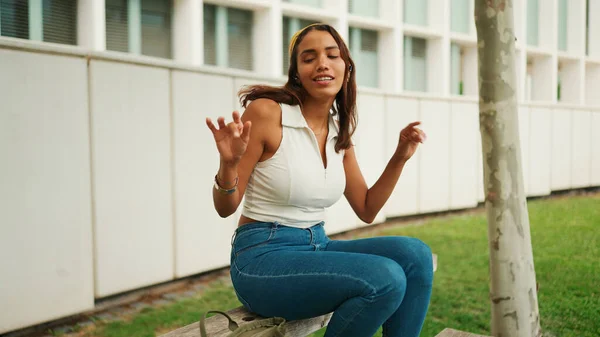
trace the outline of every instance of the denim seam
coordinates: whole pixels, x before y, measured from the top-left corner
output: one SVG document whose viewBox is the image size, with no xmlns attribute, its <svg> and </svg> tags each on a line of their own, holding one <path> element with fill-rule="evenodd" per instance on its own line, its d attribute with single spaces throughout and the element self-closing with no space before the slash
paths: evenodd
<svg viewBox="0 0 600 337">
<path fill-rule="evenodd" d="M 235 260 L 234 261 L 234 265 L 236 269 L 241 275 L 249 277 L 260 278 L 282 278 L 292 276 L 339 276 L 347 278 L 356 281 L 366 286 L 370 290 L 372 294 L 376 294 L 376 289 L 372 285 L 365 281 L 346 274 L 326 273 L 301 273 L 281 275 L 267 276 L 249 274 L 244 272 L 239 269 Z M 373 298 L 367 297 L 365 298 L 371 302 L 372 302 Z"/>
<path fill-rule="evenodd" d="M 367 305 L 363 305 L 363 307 L 356 313 L 354 315 L 349 321 L 345 319 L 343 320 L 347 323 L 342 327 L 341 332 L 345 332 L 343 331 L 348 327 L 352 320 L 354 320 L 357 316 L 363 312 L 366 306 Z M 338 331 L 334 337 L 337 336 L 341 336 L 340 332 Z"/>
<path fill-rule="evenodd" d="M 346 274 L 326 273 L 299 273 L 280 275 L 255 275 L 246 273 L 240 270 L 234 260 L 235 268 L 240 274 L 244 276 L 258 278 L 281 278 L 293 276 L 338 276 L 345 277 L 357 281 L 362 284 L 367 286 L 371 291 L 372 293 L 376 293 L 375 289 L 372 285 L 365 281 Z"/>
</svg>

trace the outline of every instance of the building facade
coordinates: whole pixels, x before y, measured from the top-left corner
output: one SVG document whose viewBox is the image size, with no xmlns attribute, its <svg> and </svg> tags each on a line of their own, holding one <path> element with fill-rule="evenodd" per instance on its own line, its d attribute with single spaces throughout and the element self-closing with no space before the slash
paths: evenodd
<svg viewBox="0 0 600 337">
<path fill-rule="evenodd" d="M 0 267 L 0 334 L 92 309 L 98 299 L 229 265 L 229 244 L 239 214 L 221 220 L 212 207 L 211 185 L 219 157 L 203 120 L 240 109 L 236 94 L 243 85 L 254 83 L 284 84 L 287 72 L 289 39 L 295 31 L 315 21 L 334 25 L 347 42 L 357 66 L 359 127 L 355 137 L 358 158 L 368 184 L 375 182 L 394 150 L 402 126 L 420 119 L 429 139 L 407 166 L 396 189 L 376 223 L 392 217 L 475 207 L 484 200 L 478 115 L 477 47 L 472 0 L 0 0 L 0 238 Z M 526 195 L 541 196 L 560 190 L 600 186 L 600 8 L 600 0 L 514 0 L 520 134 Z M 328 211 L 326 227 L 331 234 L 363 226 L 344 199 Z"/>
</svg>

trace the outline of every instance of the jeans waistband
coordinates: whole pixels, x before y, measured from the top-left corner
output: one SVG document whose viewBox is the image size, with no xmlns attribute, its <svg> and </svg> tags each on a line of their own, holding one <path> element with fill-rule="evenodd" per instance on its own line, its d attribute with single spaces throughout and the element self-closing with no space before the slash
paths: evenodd
<svg viewBox="0 0 600 337">
<path fill-rule="evenodd" d="M 236 236 L 245 231 L 260 228 L 276 230 L 279 227 L 284 227 L 294 229 L 311 231 L 311 235 L 314 235 L 313 230 L 319 227 L 324 227 L 324 221 L 319 222 L 312 226 L 307 228 L 302 228 L 282 225 L 282 224 L 276 221 L 274 222 L 267 222 L 257 221 L 253 222 L 247 223 L 241 226 L 237 227 L 232 236 L 231 241 L 232 246 Z"/>
<path fill-rule="evenodd" d="M 235 233 L 236 234 L 238 234 L 244 231 L 259 228 L 263 228 L 267 229 L 276 228 L 281 225 L 280 223 L 276 222 L 252 222 L 245 224 L 236 228 Z"/>
</svg>

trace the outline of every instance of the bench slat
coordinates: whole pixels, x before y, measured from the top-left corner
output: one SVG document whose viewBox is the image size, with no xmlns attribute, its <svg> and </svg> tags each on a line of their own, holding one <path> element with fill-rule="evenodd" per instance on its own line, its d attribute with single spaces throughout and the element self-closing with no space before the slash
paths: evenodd
<svg viewBox="0 0 600 337">
<path fill-rule="evenodd" d="M 490 337 L 477 334 L 474 334 L 457 330 L 448 328 L 446 328 L 441 332 L 437 335 L 434 337 Z"/>
<path fill-rule="evenodd" d="M 287 323 L 287 332 L 286 337 L 304 337 L 326 326 L 330 320 L 331 314 L 304 320 L 291 321 Z M 225 336 L 232 332 L 227 328 L 228 323 L 227 319 L 221 315 L 215 315 L 206 320 L 207 335 L 210 337 L 220 337 Z M 241 326 L 262 318 L 262 317 L 248 311 L 244 307 L 239 307 L 228 312 L 231 317 L 235 321 Z M 196 337 L 200 336 L 199 329 L 199 323 L 197 322 L 160 336 L 161 337 Z"/>
</svg>

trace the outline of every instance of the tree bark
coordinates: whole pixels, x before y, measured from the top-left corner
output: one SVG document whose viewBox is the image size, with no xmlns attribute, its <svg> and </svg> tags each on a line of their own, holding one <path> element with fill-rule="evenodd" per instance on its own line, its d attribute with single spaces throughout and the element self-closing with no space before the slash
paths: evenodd
<svg viewBox="0 0 600 337">
<path fill-rule="evenodd" d="M 518 123 L 517 90 L 515 64 L 515 39 L 513 21 L 513 0 L 475 0 L 475 15 L 478 43 L 479 71 L 479 93 L 480 125 L 484 171 L 485 201 L 487 216 L 490 259 L 490 292 L 492 313 L 491 328 L 493 337 L 534 337 L 541 336 L 535 273 L 533 260 L 527 204 L 524 191 Z"/>
</svg>

